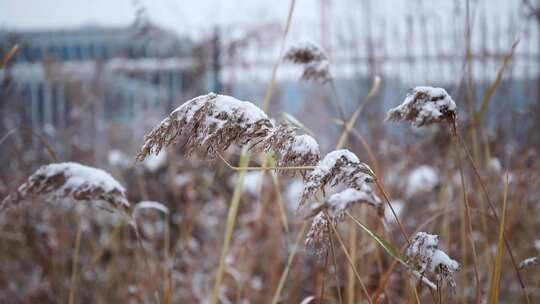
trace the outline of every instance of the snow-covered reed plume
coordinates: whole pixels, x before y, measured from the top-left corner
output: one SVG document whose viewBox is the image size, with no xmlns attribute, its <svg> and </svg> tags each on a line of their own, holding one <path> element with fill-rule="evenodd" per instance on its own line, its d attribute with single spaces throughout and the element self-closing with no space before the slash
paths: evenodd
<svg viewBox="0 0 540 304">
<path fill-rule="evenodd" d="M 441 88 L 422 86 L 413 88 L 412 92 L 408 93 L 403 103 L 389 111 L 386 118 L 387 121 L 404 122 L 409 122 L 416 127 L 420 127 L 445 121 L 453 122 L 455 119 L 457 107 L 454 101 L 445 89 Z"/>
<path fill-rule="evenodd" d="M 145 137 L 145 141 L 136 158 L 142 162 L 148 155 L 153 153 L 157 154 L 161 149 L 174 143 L 179 143 L 186 149 L 188 154 L 197 151 L 212 158 L 217 153 L 221 153 L 233 144 L 245 145 L 265 138 L 273 127 L 273 125 L 264 112 L 250 102 L 242 101 L 229 96 L 210 93 L 187 101 L 176 109 L 147 135 Z"/>
<path fill-rule="evenodd" d="M 454 273 L 459 270 L 460 266 L 458 262 L 452 259 L 442 250 L 438 249 L 439 241 L 439 236 L 426 233 L 427 232 L 418 232 L 412 239 L 410 244 L 406 250 L 406 254 L 409 259 L 419 267 L 418 271 L 422 274 L 435 279 L 438 283 L 438 285 L 444 283 L 455 289 Z"/>
<path fill-rule="evenodd" d="M 43 166 L 33 173 L 16 191 L 5 198 L 0 205 L 0 211 L 6 208 L 16 205 L 22 201 L 34 198 L 43 198 L 46 202 L 65 201 L 86 202 L 94 204 L 98 207 L 106 209 L 123 215 L 127 215 L 130 209 L 130 205 L 126 196 L 126 190 L 113 177 L 103 170 L 71 162 L 56 163 Z"/>
<path fill-rule="evenodd" d="M 304 69 L 303 68 L 302 80 L 315 80 L 324 83 L 330 81 L 332 77 L 329 70 L 329 62 L 327 57 L 321 47 L 310 41 L 305 41 L 293 46 L 288 50 L 284 57 L 285 60 L 297 64 L 302 65 Z"/>
<path fill-rule="evenodd" d="M 384 207 L 380 199 L 367 184 L 362 184 L 358 189 L 348 188 L 338 193 L 332 195 L 328 198 L 327 203 L 330 208 L 333 219 L 337 221 L 342 221 L 345 216 L 345 212 L 353 205 L 365 203 L 375 208 L 380 216 L 384 216 Z"/>
<path fill-rule="evenodd" d="M 315 216 L 312 221 L 310 228 L 306 236 L 305 244 L 313 249 L 316 256 L 320 258 L 324 257 L 330 245 L 330 221 L 324 212 L 320 210 Z"/>
<path fill-rule="evenodd" d="M 188 154 L 198 151 L 210 158 L 214 157 L 216 153 L 222 153 L 231 145 L 245 145 L 254 150 L 274 153 L 278 166 L 282 167 L 299 166 L 311 166 L 318 162 L 320 153 L 318 144 L 315 139 L 308 135 L 298 135 L 295 127 L 285 124 L 275 126 L 265 113 L 251 102 L 241 101 L 229 96 L 211 93 L 188 101 L 176 109 L 147 135 L 144 143 L 136 158 L 141 162 L 151 154 L 157 154 L 162 148 L 175 143 L 179 143 L 186 149 Z"/>
<path fill-rule="evenodd" d="M 373 182 L 372 171 L 368 166 L 360 161 L 354 153 L 344 149 L 329 152 L 305 178 L 305 184 L 299 207 L 300 207 L 308 200 L 319 190 L 323 190 L 327 187 L 345 186 L 346 188 L 340 192 L 333 194 L 326 198 L 324 198 L 322 203 L 312 209 L 311 215 L 315 215 L 312 221 L 311 227 L 306 237 L 306 244 L 310 245 L 314 250 L 316 255 L 320 257 L 324 256 L 329 246 L 330 232 L 330 225 L 336 225 L 345 218 L 345 212 L 354 205 L 364 203 L 370 205 L 375 208 L 380 216 L 384 216 L 384 209 L 380 199 L 373 191 L 368 183 Z"/>
<path fill-rule="evenodd" d="M 363 191 L 367 185 L 365 184 L 373 181 L 372 172 L 368 165 L 361 162 L 355 154 L 345 149 L 329 152 L 306 177 L 306 182 L 300 203 L 300 207 L 319 190 L 323 190 L 327 185 L 332 187 L 340 184 L 356 190 Z"/>
<path fill-rule="evenodd" d="M 519 267 L 520 269 L 524 269 L 532 266 L 536 266 L 540 265 L 540 261 L 539 261 L 538 257 L 529 257 L 520 262 Z"/>
<path fill-rule="evenodd" d="M 296 135 L 296 128 L 287 124 L 282 124 L 274 128 L 265 139 L 258 144 L 258 149 L 266 151 L 274 151 L 277 165 L 281 167 L 292 166 L 301 166 L 314 165 L 319 161 L 320 155 L 320 150 L 317 141 L 312 137 L 308 135 Z"/>
</svg>

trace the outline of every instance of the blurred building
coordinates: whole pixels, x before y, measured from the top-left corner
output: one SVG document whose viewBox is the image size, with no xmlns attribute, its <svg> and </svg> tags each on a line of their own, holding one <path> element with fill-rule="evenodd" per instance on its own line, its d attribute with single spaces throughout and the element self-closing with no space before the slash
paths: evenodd
<svg viewBox="0 0 540 304">
<path fill-rule="evenodd" d="M 204 69 L 193 56 L 195 46 L 189 39 L 181 39 L 172 33 L 150 24 L 141 26 L 120 27 L 116 28 L 86 27 L 77 29 L 13 32 L 0 32 L 0 59 L 16 44 L 18 50 L 6 69 L 0 71 L 2 106 L 4 114 L 8 114 L 13 126 L 24 124 L 34 128 L 65 128 L 71 119 L 76 119 L 79 114 L 73 108 L 91 110 L 92 114 L 113 121 L 130 121 L 137 115 L 143 115 L 148 110 L 163 112 L 172 108 L 175 100 L 184 94 L 187 88 L 197 87 L 204 78 L 201 73 Z M 6 123 L 3 116 L 4 128 Z"/>
<path fill-rule="evenodd" d="M 205 45 L 198 45 L 189 40 L 148 23 L 141 25 L 136 23 L 128 27 L 84 27 L 76 29 L 43 30 L 37 31 L 0 31 L 0 59 L 4 57 L 15 44 L 18 50 L 5 68 L 0 71 L 0 133 L 4 134 L 15 128 L 25 127 L 47 137 L 53 147 L 62 158 L 96 161 L 105 157 L 105 150 L 122 147 L 124 151 L 133 152 L 148 129 L 186 98 L 207 90 L 210 79 L 207 75 Z M 32 145 L 35 151 L 41 151 L 36 145 L 42 145 L 41 139 L 23 131 L 20 146 Z M 29 155 L 28 160 L 38 156 Z M 12 150 L 9 155 L 18 153 Z"/>
</svg>

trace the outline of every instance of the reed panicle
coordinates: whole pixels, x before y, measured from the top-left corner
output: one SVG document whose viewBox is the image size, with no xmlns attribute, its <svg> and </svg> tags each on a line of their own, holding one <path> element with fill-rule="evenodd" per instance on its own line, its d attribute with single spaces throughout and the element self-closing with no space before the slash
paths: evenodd
<svg viewBox="0 0 540 304">
<path fill-rule="evenodd" d="M 357 156 L 348 150 L 343 149 L 329 152 L 306 177 L 306 183 L 304 188 L 299 206 L 300 207 L 308 200 L 319 190 L 323 190 L 327 186 L 336 186 L 340 184 L 344 185 L 349 188 L 355 189 L 361 191 L 365 188 L 365 184 L 373 181 L 371 174 L 371 170 L 367 164 L 360 162 Z"/>
<path fill-rule="evenodd" d="M 303 66 L 303 72 L 301 78 L 304 80 L 311 80 L 323 83 L 331 81 L 332 77 L 330 71 L 330 65 L 327 57 L 322 48 L 316 44 L 310 41 L 305 41 L 291 47 L 285 54 L 284 59 L 286 61 Z"/>
<path fill-rule="evenodd" d="M 445 89 L 425 86 L 414 87 L 407 95 L 403 103 L 389 111 L 385 121 L 408 122 L 417 127 L 423 127 L 435 123 L 439 123 L 444 121 L 455 122 L 457 107 L 454 101 Z"/>
<path fill-rule="evenodd" d="M 28 178 L 16 191 L 5 198 L 0 205 L 0 211 L 13 206 L 17 205 L 21 202 L 30 199 L 40 197 L 49 202 L 61 201 L 88 202 L 107 210 L 125 215 L 129 214 L 130 208 L 130 204 L 127 199 L 125 189 L 111 176 L 105 171 L 95 168 L 71 162 L 48 164 L 41 167 L 31 175 Z"/>
<path fill-rule="evenodd" d="M 233 144 L 244 145 L 260 140 L 267 136 L 273 125 L 264 112 L 251 103 L 238 100 L 229 96 L 210 93 L 206 95 L 200 96 L 188 101 L 177 108 L 145 137 L 145 141 L 136 158 L 140 161 L 144 160 L 150 153 L 158 154 L 161 149 L 174 143 L 179 143 L 190 154 L 197 151 L 210 158 L 214 158 L 217 153 L 222 153 Z"/>
<path fill-rule="evenodd" d="M 426 233 L 427 232 L 418 232 L 412 239 L 410 244 L 406 250 L 406 254 L 410 261 L 418 266 L 420 274 L 425 275 L 429 278 L 435 280 L 438 284 L 436 285 L 446 284 L 451 287 L 452 290 L 455 290 L 456 285 L 454 277 L 454 273 L 460 269 L 459 263 L 452 259 L 442 250 L 438 249 L 439 241 L 439 236 Z"/>
</svg>

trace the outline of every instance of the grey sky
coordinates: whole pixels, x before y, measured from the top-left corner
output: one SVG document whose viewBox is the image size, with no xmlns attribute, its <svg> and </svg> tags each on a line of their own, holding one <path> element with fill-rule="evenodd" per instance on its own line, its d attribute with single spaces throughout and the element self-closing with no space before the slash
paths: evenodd
<svg viewBox="0 0 540 304">
<path fill-rule="evenodd" d="M 247 0 L 137 0 L 146 7 L 152 20 L 159 24 L 179 33 L 188 33 L 192 35 L 197 32 L 207 30 L 218 24 L 230 24 L 245 25 L 269 21 L 279 21 L 285 19 L 290 0 L 275 0 L 269 1 Z M 102 25 L 126 25 L 133 21 L 137 5 L 133 0 L 0 0 L 0 26 L 4 28 L 17 29 L 37 29 L 71 27 L 93 24 Z M 368 2 L 374 15 L 398 16 L 413 12 L 430 12 L 443 15 L 452 11 L 457 4 L 463 8 L 465 1 L 419 0 L 381 0 Z M 471 2 L 479 3 L 481 11 L 496 15 L 518 14 L 522 0 L 483 0 Z M 318 21 L 320 14 L 320 0 L 298 0 L 295 12 L 295 22 Z M 367 1 L 353 0 L 326 0 L 331 3 L 330 17 L 336 18 L 364 8 Z"/>
</svg>

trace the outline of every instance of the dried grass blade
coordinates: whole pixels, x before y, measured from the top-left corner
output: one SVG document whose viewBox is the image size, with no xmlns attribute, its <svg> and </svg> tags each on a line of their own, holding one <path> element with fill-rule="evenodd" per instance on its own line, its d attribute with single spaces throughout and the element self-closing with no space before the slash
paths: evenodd
<svg viewBox="0 0 540 304">
<path fill-rule="evenodd" d="M 505 180 L 503 202 L 501 221 L 499 229 L 499 233 L 497 245 L 497 250 L 496 257 L 493 268 L 491 284 L 490 289 L 490 303 L 494 304 L 498 303 L 500 288 L 501 277 L 502 273 L 504 250 L 504 233 L 506 218 L 507 201 L 508 189 L 508 171 L 505 175 Z"/>
</svg>

